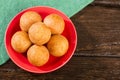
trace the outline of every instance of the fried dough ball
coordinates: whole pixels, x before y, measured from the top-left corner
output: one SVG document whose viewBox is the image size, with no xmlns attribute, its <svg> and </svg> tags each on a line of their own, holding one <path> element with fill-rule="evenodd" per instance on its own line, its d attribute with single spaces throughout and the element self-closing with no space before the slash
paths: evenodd
<svg viewBox="0 0 120 80">
<path fill-rule="evenodd" d="M 61 34 L 63 32 L 65 25 L 65 23 L 62 17 L 56 14 L 51 14 L 47 16 L 46 16 L 44 20 L 44 22 L 51 30 L 52 34 Z"/>
<path fill-rule="evenodd" d="M 35 23 L 30 27 L 28 32 L 30 40 L 35 44 L 40 45 L 42 45 L 48 42 L 51 36 L 51 32 L 49 28 L 48 27 L 47 28 L 45 24 L 41 22 L 36 22 L 38 23 Z"/>
<path fill-rule="evenodd" d="M 40 21 L 42 21 L 42 19 L 40 15 L 36 12 L 32 11 L 27 11 L 29 12 L 26 12 L 21 16 L 20 21 L 20 26 L 21 30 L 26 31 L 27 32 L 30 26 L 34 23 Z"/>
<path fill-rule="evenodd" d="M 66 39 L 67 38 L 61 35 L 53 35 L 47 45 L 47 47 L 51 55 L 58 57 L 62 56 L 67 52 L 69 45 L 68 40 Z"/>
<path fill-rule="evenodd" d="M 28 60 L 32 65 L 37 66 L 42 66 L 48 62 L 49 58 L 49 54 L 48 49 L 44 46 L 43 46 L 34 45 L 30 47 L 27 52 L 27 56 Z"/>
<path fill-rule="evenodd" d="M 12 37 L 11 42 L 12 48 L 17 52 L 22 53 L 26 52 L 26 51 L 31 45 L 32 44 L 30 40 L 29 39 L 28 34 L 24 31 L 17 31 Z"/>
</svg>

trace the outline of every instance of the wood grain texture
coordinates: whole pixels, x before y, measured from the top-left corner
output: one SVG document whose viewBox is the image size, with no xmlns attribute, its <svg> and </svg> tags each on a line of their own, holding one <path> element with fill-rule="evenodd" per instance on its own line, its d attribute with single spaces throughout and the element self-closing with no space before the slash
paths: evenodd
<svg viewBox="0 0 120 80">
<path fill-rule="evenodd" d="M 30 73 L 21 69 L 14 64 L 10 59 L 8 62 L 8 63 L 0 67 L 0 80 L 72 80 L 70 79 L 75 80 L 79 80 L 80 78 L 78 77 L 80 73 L 80 58 L 78 57 L 73 57 L 66 65 L 62 67 L 62 68 L 50 73 L 44 74 L 36 74 Z M 77 73 L 76 71 L 77 69 Z"/>
<path fill-rule="evenodd" d="M 75 54 L 72 58 L 66 65 L 59 69 L 53 72 L 45 74 L 35 74 L 27 72 L 23 70 L 18 67 L 10 60 L 7 63 L 0 67 L 0 80 L 120 80 L 120 58 L 119 60 L 120 54 L 120 36 L 119 38 L 120 32 L 120 0 L 95 0 L 93 3 L 88 6 L 71 18 L 76 27 L 78 38 L 78 42 Z"/>
<path fill-rule="evenodd" d="M 19 68 L 13 63 L 10 61 L 8 61 L 8 64 L 6 64 L 1 67 L 0 68 L 0 80 L 19 80 L 17 79 L 22 80 L 119 80 L 120 78 L 120 59 L 118 58 L 111 58 L 101 57 L 103 58 L 99 57 L 73 57 L 65 66 L 58 70 L 51 73 L 45 74 L 35 74 L 27 72 Z"/>
<path fill-rule="evenodd" d="M 102 6 L 115 7 L 119 7 L 120 5 L 120 0 L 95 0 L 93 4 L 94 4 Z"/>
<path fill-rule="evenodd" d="M 74 23 L 75 24 L 78 36 L 78 43 L 76 51 L 79 55 L 96 56 L 120 56 L 120 36 L 119 38 L 120 32 L 120 14 L 120 7 L 118 8 L 114 7 L 116 8 L 106 7 L 102 6 L 94 5 L 96 3 L 92 3 L 94 4 L 87 7 L 83 10 L 71 18 Z"/>
<path fill-rule="evenodd" d="M 103 58 L 99 57 L 80 57 L 80 75 L 78 76 L 79 78 L 79 80 L 120 80 L 119 74 L 120 76 L 120 62 L 119 58 L 109 58 L 101 57 Z"/>
</svg>

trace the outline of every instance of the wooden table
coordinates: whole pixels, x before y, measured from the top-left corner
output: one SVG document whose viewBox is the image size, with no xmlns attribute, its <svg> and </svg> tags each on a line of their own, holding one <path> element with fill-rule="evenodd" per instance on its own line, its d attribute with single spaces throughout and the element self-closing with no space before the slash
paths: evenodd
<svg viewBox="0 0 120 80">
<path fill-rule="evenodd" d="M 18 67 L 10 60 L 5 64 L 2 66 L 0 66 L 0 80 L 120 80 L 120 0 L 96 0 L 91 4 L 89 5 L 81 11 L 72 17 L 71 19 L 73 22 L 75 24 L 78 36 L 78 44 L 76 49 L 75 54 L 69 62 L 63 67 L 51 73 L 45 74 L 35 74 L 27 72 L 23 70 Z"/>
</svg>

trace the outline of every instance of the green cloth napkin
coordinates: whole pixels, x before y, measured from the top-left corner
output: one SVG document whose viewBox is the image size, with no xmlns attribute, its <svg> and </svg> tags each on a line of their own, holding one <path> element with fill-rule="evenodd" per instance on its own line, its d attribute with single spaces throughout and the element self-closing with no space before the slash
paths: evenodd
<svg viewBox="0 0 120 80">
<path fill-rule="evenodd" d="M 69 17 L 73 16 L 76 13 L 81 10 L 86 6 L 94 0 L 0 0 L 0 65 L 1 65 L 6 62 L 9 58 L 6 52 L 4 44 L 4 37 L 5 31 L 7 26 L 10 21 L 16 14 L 24 9 L 29 8 L 27 7 L 38 6 L 48 6 L 53 7 L 57 9 L 62 11 L 63 12 Z"/>
</svg>

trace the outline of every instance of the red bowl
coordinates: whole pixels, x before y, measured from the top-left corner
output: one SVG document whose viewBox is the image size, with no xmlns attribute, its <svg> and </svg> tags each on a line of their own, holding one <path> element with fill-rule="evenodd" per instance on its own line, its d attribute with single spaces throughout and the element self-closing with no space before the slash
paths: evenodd
<svg viewBox="0 0 120 80">
<path fill-rule="evenodd" d="M 35 73 L 46 73 L 54 71 L 60 68 L 68 62 L 74 53 L 74 52 L 76 48 L 77 40 L 77 36 L 74 24 L 72 22 L 66 15 L 58 10 L 55 9 L 50 7 L 44 6 L 35 6 L 37 7 L 32 7 L 24 10 L 17 14 L 11 21 L 8 26 L 6 30 L 5 39 L 5 44 L 6 50 L 9 56 L 14 63 L 21 68 L 27 71 Z M 49 60 L 44 66 L 38 67 L 34 66 L 28 62 L 27 58 L 26 57 L 26 53 L 22 54 L 18 53 L 15 51 L 13 49 L 11 45 L 11 38 L 15 32 L 20 30 L 19 23 L 20 18 L 23 13 L 27 11 L 35 11 L 39 13 L 42 16 L 42 20 L 43 19 L 48 15 L 52 13 L 58 14 L 59 15 L 64 19 L 65 23 L 65 28 L 62 34 L 63 35 L 68 39 L 69 43 L 69 48 L 67 52 L 64 56 L 57 58 L 50 55 L 50 59 Z"/>
</svg>

